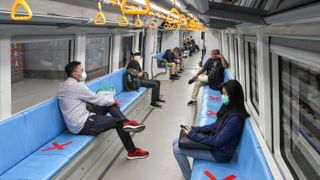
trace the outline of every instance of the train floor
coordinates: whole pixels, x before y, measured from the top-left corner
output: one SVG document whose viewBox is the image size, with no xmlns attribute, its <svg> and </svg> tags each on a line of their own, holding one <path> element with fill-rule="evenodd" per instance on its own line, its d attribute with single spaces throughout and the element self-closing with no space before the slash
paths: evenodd
<svg viewBox="0 0 320 180">
<path fill-rule="evenodd" d="M 181 78 L 177 81 L 166 83 L 162 83 L 161 93 L 166 101 L 163 105 L 163 109 L 159 109 L 153 110 L 144 123 L 146 125 L 146 129 L 133 137 L 136 146 L 140 147 L 149 151 L 150 155 L 149 158 L 136 160 L 126 160 L 126 151 L 123 151 L 111 167 L 104 175 L 102 179 L 105 180 L 128 180 L 126 179 L 135 180 L 182 180 L 183 178 L 172 151 L 172 140 L 178 137 L 180 129 L 179 124 L 193 124 L 195 113 L 195 107 L 187 106 L 187 102 L 190 100 L 193 87 L 193 85 L 188 85 L 188 81 L 197 70 L 198 68 L 198 62 L 200 59 L 200 53 L 195 53 L 193 57 L 188 58 L 186 66 Z"/>
</svg>

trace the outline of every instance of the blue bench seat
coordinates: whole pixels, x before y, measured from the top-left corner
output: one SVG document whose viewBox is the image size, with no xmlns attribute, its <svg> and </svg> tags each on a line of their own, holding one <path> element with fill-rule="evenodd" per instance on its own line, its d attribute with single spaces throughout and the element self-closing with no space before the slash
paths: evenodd
<svg viewBox="0 0 320 180">
<path fill-rule="evenodd" d="M 74 135 L 69 133 L 66 129 L 59 107 L 57 97 L 26 111 L 13 116 L 6 120 L 0 122 L 0 179 L 50 179 L 58 173 L 91 142 L 96 138 L 94 136 Z M 89 88 L 94 92 L 99 88 L 113 86 L 116 88 L 116 99 L 120 101 L 122 111 L 125 110 L 148 89 L 140 87 L 139 91 L 124 92 L 122 83 L 124 68 L 114 73 L 99 78 L 88 84 Z"/>
<path fill-rule="evenodd" d="M 192 180 L 206 180 L 210 178 L 204 173 L 208 171 L 218 180 L 222 179 L 233 176 L 237 180 L 254 180 L 258 179 L 263 180 L 272 180 L 274 179 L 269 168 L 262 151 L 259 143 L 257 140 L 250 123 L 249 119 L 247 119 L 244 127 L 241 139 L 238 150 L 231 162 L 227 163 L 220 163 L 196 159 L 194 161 L 192 171 Z M 198 115 L 198 125 L 201 126 L 213 123 L 217 119 L 216 115 L 208 113 L 208 111 L 217 112 L 222 104 L 221 100 L 215 98 L 221 97 L 221 92 L 210 89 L 207 85 L 203 89 L 202 100 L 200 105 L 200 109 Z M 231 79 L 229 75 L 226 70 L 225 75 L 225 82 Z"/>
<path fill-rule="evenodd" d="M 162 58 L 165 53 L 166 52 L 161 52 L 156 54 L 151 58 L 154 58 L 157 62 L 157 67 L 160 68 L 166 68 L 166 66 L 162 66 L 160 61 L 163 59 L 164 58 Z"/>
</svg>

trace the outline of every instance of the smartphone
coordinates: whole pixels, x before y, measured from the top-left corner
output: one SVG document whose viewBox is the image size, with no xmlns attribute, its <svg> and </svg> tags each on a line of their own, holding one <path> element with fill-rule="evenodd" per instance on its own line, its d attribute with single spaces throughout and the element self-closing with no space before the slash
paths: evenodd
<svg viewBox="0 0 320 180">
<path fill-rule="evenodd" d="M 180 125 L 180 128 L 185 129 L 187 128 L 183 125 Z"/>
</svg>

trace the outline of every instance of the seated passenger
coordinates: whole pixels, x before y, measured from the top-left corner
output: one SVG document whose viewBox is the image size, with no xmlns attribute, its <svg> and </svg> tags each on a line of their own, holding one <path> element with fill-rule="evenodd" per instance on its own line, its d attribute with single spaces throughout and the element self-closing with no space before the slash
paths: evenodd
<svg viewBox="0 0 320 180">
<path fill-rule="evenodd" d="M 192 48 L 193 46 L 194 51 L 199 51 L 200 49 L 198 45 L 196 44 L 194 39 L 191 39 L 190 41 Z"/>
<path fill-rule="evenodd" d="M 201 87 L 207 84 L 208 82 L 208 75 L 213 71 L 217 71 L 218 69 L 218 67 L 227 68 L 229 67 L 229 65 L 227 61 L 225 59 L 223 55 L 221 55 L 219 50 L 217 48 L 216 50 L 212 50 L 211 58 L 207 60 L 203 67 L 198 71 L 196 75 L 191 78 L 193 79 L 189 81 L 189 84 L 191 84 L 195 81 L 194 89 L 193 89 L 191 101 L 188 102 L 188 105 L 195 105 L 197 102 L 197 96 L 199 92 L 200 87 Z M 206 75 L 202 75 L 205 71 L 206 73 Z"/>
<path fill-rule="evenodd" d="M 134 54 L 133 55 L 133 60 L 132 60 L 128 63 L 127 70 L 129 73 L 136 77 L 139 77 L 140 79 L 140 84 L 142 87 L 151 88 L 152 88 L 151 102 L 150 106 L 153 108 L 160 108 L 161 110 L 162 106 L 157 102 L 165 102 L 164 100 L 160 99 L 160 86 L 161 84 L 159 80 L 151 80 L 144 78 L 144 71 L 142 71 L 141 67 L 138 61 L 139 57 L 140 59 L 140 54 L 136 53 Z"/>
<path fill-rule="evenodd" d="M 97 94 L 93 92 L 83 83 L 87 76 L 82 67 L 80 62 L 74 61 L 65 66 L 65 71 L 68 77 L 64 82 L 59 84 L 58 89 L 58 95 L 59 105 L 66 125 L 68 129 L 72 134 L 87 135 L 97 135 L 111 129 L 116 129 L 117 132 L 124 146 L 128 153 L 127 158 L 132 159 L 144 158 L 148 156 L 149 153 L 135 146 L 129 133 L 130 132 L 140 132 L 144 130 L 145 126 L 134 121 L 129 121 L 120 110 L 118 102 L 108 96 L 101 94 Z M 87 103 L 93 104 L 94 108 L 90 111 L 86 109 Z M 106 116 L 109 112 L 112 116 Z"/>
<path fill-rule="evenodd" d="M 167 49 L 164 54 L 162 58 L 167 60 L 167 65 L 170 66 L 170 79 L 173 80 L 177 80 L 181 77 L 177 74 L 179 66 L 178 68 L 178 65 L 177 67 L 178 62 L 176 61 L 174 53 L 169 49 Z"/>
<path fill-rule="evenodd" d="M 211 147 L 211 150 L 193 149 L 179 148 L 177 139 L 173 141 L 173 149 L 174 155 L 179 165 L 185 179 L 188 180 L 191 178 L 191 170 L 189 162 L 187 156 L 202 160 L 213 161 L 220 163 L 229 162 L 232 158 L 236 151 L 239 144 L 245 121 L 245 120 L 249 115 L 245 108 L 244 101 L 244 97 L 243 90 L 239 82 L 235 80 L 231 80 L 223 85 L 222 92 L 222 100 L 223 104 L 217 114 L 217 118 L 216 122 L 208 125 L 202 126 L 184 126 L 184 132 L 190 140 L 204 144 L 205 144 Z"/>
<path fill-rule="evenodd" d="M 173 52 L 175 56 L 175 58 L 178 64 L 177 65 L 178 73 L 181 73 L 182 72 L 184 67 L 183 68 L 183 63 L 182 54 L 179 48 L 177 47 L 176 46 L 173 50 Z"/>
</svg>

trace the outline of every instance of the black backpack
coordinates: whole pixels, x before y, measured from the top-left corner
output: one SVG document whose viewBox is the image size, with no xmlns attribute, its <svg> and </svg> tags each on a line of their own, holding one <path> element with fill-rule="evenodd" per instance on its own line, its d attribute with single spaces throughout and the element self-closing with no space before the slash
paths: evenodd
<svg viewBox="0 0 320 180">
<path fill-rule="evenodd" d="M 124 76 L 124 90 L 126 91 L 130 91 L 137 90 L 139 89 L 141 85 L 140 84 L 140 78 L 131 74 L 127 71 L 125 71 Z"/>
<path fill-rule="evenodd" d="M 221 62 L 218 62 L 213 68 L 209 74 L 208 75 L 208 84 L 211 89 L 216 90 L 221 90 L 222 88 L 222 84 L 224 81 L 224 68 L 222 66 Z"/>
</svg>

